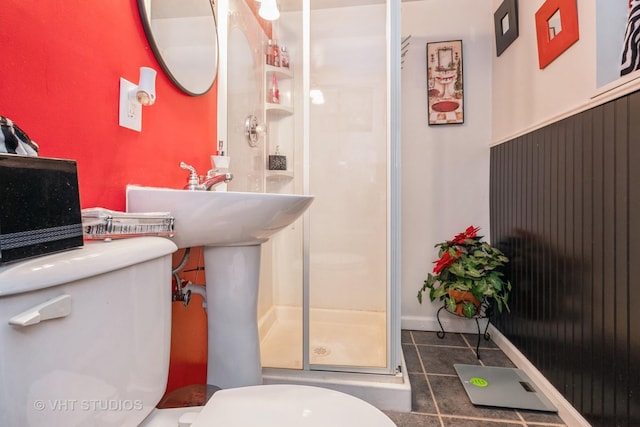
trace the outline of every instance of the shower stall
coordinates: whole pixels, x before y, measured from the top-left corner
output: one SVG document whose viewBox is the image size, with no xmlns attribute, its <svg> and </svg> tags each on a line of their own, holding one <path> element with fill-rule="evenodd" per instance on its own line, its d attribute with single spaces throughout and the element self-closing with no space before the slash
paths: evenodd
<svg viewBox="0 0 640 427">
<path fill-rule="evenodd" d="M 231 159 L 230 170 L 235 176 L 228 186 L 230 191 L 256 191 L 313 194 L 316 199 L 305 216 L 263 245 L 258 312 L 264 383 L 321 384 L 363 397 L 383 409 L 410 410 L 410 388 L 403 367 L 400 338 L 399 93 L 400 50 L 399 21 L 399 0 L 356 0 L 348 2 L 329 0 L 279 0 L 280 18 L 270 23 L 258 20 L 256 0 L 232 0 L 218 3 L 221 65 L 219 72 L 219 125 L 219 136 Z M 290 68 L 269 65 L 266 58 L 275 44 L 289 55 Z M 269 155 L 286 156 L 285 168 L 270 169 Z M 279 91 L 278 103 L 271 99 L 274 83 Z"/>
</svg>

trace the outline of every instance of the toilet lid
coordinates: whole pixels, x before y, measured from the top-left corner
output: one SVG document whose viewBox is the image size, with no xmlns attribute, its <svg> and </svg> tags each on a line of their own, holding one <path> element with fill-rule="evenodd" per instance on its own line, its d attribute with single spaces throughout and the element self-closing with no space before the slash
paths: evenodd
<svg viewBox="0 0 640 427">
<path fill-rule="evenodd" d="M 216 392 L 203 409 L 191 427 L 210 427 L 214 426 L 237 427 L 257 426 L 266 427 L 350 427 L 357 425 L 372 427 L 395 427 L 394 423 L 382 412 L 367 402 L 344 393 L 317 387 L 297 385 L 261 385 L 221 390 Z"/>
</svg>

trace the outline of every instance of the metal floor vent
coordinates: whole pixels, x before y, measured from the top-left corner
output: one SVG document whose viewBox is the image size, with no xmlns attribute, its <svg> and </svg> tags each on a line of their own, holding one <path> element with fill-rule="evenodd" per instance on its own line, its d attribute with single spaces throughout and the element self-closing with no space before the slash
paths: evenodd
<svg viewBox="0 0 640 427">
<path fill-rule="evenodd" d="M 318 346 L 313 349 L 313 354 L 316 356 L 325 357 L 323 356 L 328 356 L 331 352 L 329 348 L 322 346 Z"/>
</svg>

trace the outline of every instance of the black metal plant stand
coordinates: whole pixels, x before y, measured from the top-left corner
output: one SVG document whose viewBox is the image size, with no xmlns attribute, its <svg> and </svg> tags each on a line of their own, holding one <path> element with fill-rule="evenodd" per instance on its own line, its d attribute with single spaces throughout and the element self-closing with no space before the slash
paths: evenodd
<svg viewBox="0 0 640 427">
<path fill-rule="evenodd" d="M 440 339 L 444 339 L 446 333 L 440 319 L 440 314 L 443 309 L 447 312 L 455 316 L 467 319 L 474 319 L 476 323 L 478 334 L 476 349 L 476 355 L 478 359 L 480 359 L 479 348 L 482 335 L 487 342 L 490 338 L 490 334 L 487 332 L 490 322 L 491 324 L 491 306 L 486 300 L 483 301 L 478 309 L 478 314 L 472 317 L 466 317 L 450 311 L 446 309 L 446 303 L 437 311 L 437 320 L 441 330 L 437 331 L 437 335 Z M 488 319 L 486 326 L 482 334 L 479 321 L 481 319 Z"/>
</svg>

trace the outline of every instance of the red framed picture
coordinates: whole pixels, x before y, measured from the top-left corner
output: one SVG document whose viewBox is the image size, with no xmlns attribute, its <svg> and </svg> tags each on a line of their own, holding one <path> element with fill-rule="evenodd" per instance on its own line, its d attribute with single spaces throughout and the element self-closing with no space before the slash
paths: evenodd
<svg viewBox="0 0 640 427">
<path fill-rule="evenodd" d="M 578 15 L 577 10 L 577 0 L 546 0 L 535 14 L 539 63 L 540 69 L 543 69 L 559 56 L 579 39 Z"/>
</svg>

